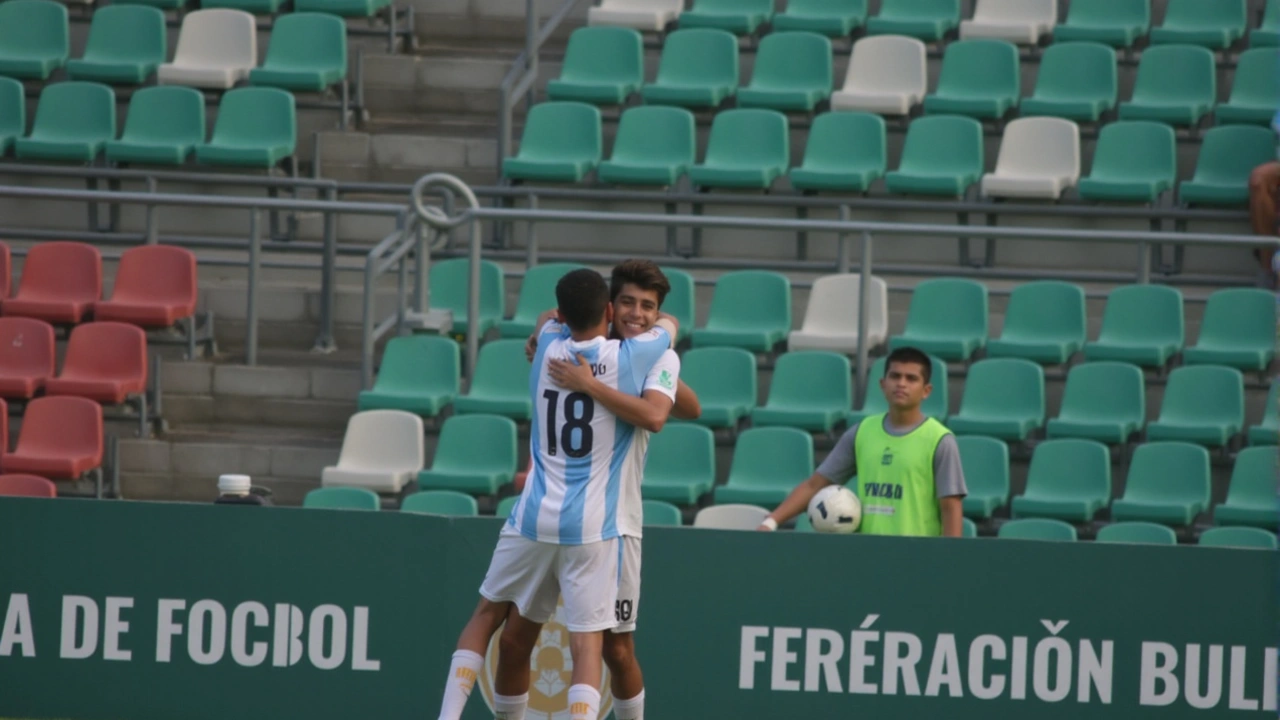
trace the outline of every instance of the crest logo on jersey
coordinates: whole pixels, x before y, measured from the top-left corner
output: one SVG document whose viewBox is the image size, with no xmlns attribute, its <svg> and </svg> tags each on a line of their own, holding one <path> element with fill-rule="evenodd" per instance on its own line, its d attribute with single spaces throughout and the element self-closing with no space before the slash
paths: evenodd
<svg viewBox="0 0 1280 720">
<path fill-rule="evenodd" d="M 674 389 L 674 378 L 668 370 L 662 370 L 659 376 L 658 381 L 661 386 L 667 389 Z"/>
</svg>

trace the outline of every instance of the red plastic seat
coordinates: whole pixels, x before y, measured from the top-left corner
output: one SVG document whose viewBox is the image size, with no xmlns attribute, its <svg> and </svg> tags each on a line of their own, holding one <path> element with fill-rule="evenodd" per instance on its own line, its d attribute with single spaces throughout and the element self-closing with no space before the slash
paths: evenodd
<svg viewBox="0 0 1280 720">
<path fill-rule="evenodd" d="M 147 245 L 130 249 L 122 255 L 116 274 L 111 300 L 95 302 L 94 313 L 95 319 L 126 322 L 149 328 L 171 327 L 180 319 L 194 316 L 197 300 L 197 284 L 196 261 L 194 254 L 183 248 L 161 245 Z"/>
<path fill-rule="evenodd" d="M 148 368 L 146 335 L 143 330 L 135 325 L 115 322 L 93 322 L 77 326 L 71 332 L 61 373 L 45 382 L 45 394 L 49 396 L 72 395 L 110 404 L 123 404 L 129 395 L 145 393 Z"/>
<path fill-rule="evenodd" d="M 81 322 L 101 296 L 102 286 L 101 256 L 97 249 L 90 245 L 76 242 L 59 241 L 40 244 L 32 247 L 26 258 L 15 298 L 0 300 L 0 311 L 5 315 L 38 318 L 54 324 L 72 324 Z"/>
<path fill-rule="evenodd" d="M 37 398 L 28 405 L 24 414 L 15 450 L 0 457 L 0 470 L 4 473 L 29 473 L 52 479 L 78 479 L 88 471 L 101 466 L 104 450 L 104 435 L 102 410 L 99 404 L 86 398 L 58 396 Z"/>
<path fill-rule="evenodd" d="M 15 399 L 30 399 L 55 372 L 55 332 L 52 326 L 42 320 L 19 317 L 0 317 L 0 397 Z"/>
<path fill-rule="evenodd" d="M 0 242 L 0 299 L 9 297 L 11 282 L 12 269 L 11 250 L 8 244 L 4 242 Z"/>
<path fill-rule="evenodd" d="M 55 483 L 40 476 L 24 474 L 5 474 L 0 476 L 0 496 L 39 497 L 57 498 L 57 489 Z"/>
</svg>

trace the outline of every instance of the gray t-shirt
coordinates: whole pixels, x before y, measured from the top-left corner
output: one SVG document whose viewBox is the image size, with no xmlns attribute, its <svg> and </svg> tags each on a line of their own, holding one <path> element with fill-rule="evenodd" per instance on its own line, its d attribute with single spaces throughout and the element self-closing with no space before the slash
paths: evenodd
<svg viewBox="0 0 1280 720">
<path fill-rule="evenodd" d="M 968 495 L 957 443 L 954 434 L 947 434 L 941 438 L 935 450 L 933 464 L 936 492 L 937 498 Z M 852 426 L 843 434 L 834 447 L 817 469 L 819 474 L 836 484 L 843 484 L 856 475 L 855 438 L 860 423 Z M 907 427 L 896 427 L 890 424 L 889 416 L 885 415 L 883 421 L 883 430 L 891 436 L 904 436 L 918 428 L 923 422 Z"/>
</svg>

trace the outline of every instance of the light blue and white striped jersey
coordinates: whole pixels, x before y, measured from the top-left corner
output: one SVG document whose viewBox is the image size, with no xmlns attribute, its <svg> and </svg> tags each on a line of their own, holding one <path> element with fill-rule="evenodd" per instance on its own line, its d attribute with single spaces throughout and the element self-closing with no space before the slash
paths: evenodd
<svg viewBox="0 0 1280 720">
<path fill-rule="evenodd" d="M 640 537 L 643 517 L 640 488 L 650 433 L 625 422 L 584 393 L 569 392 L 552 382 L 546 370 L 550 358 L 569 359 L 580 353 L 587 360 L 598 380 L 624 393 L 639 397 L 647 390 L 658 390 L 674 400 L 680 363 L 666 330 L 658 327 L 630 340 L 598 338 L 580 343 L 571 339 L 567 328 L 551 320 L 542 330 L 530 378 L 534 409 L 531 427 L 531 453 L 533 464 L 520 500 L 507 520 L 510 528 L 531 540 L 555 544 L 578 545 L 625 536 Z"/>
</svg>

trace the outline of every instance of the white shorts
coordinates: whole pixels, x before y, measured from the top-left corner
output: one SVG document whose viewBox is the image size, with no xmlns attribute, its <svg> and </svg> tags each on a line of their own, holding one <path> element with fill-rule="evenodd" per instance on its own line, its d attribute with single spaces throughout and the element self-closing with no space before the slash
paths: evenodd
<svg viewBox="0 0 1280 720">
<path fill-rule="evenodd" d="M 628 536 L 620 537 L 622 545 L 621 565 L 619 575 L 619 583 L 615 608 L 615 616 L 616 624 L 611 630 L 616 633 L 630 633 L 636 630 L 640 594 L 641 572 L 641 538 Z"/>
<path fill-rule="evenodd" d="M 615 615 L 618 596 L 620 543 L 615 539 L 580 545 L 560 545 L 529 540 L 508 526 L 504 526 L 480 591 L 481 595 L 493 602 L 513 602 L 522 616 L 536 623 L 546 624 L 556 612 L 558 599 L 564 598 L 560 619 L 570 632 L 593 632 L 613 629 L 618 623 Z"/>
</svg>

